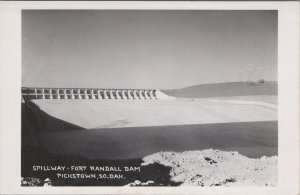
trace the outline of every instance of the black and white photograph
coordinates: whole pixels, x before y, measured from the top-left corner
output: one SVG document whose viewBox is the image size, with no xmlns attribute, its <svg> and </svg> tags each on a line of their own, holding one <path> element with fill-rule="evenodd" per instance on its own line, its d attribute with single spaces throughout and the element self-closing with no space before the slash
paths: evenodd
<svg viewBox="0 0 300 195">
<path fill-rule="evenodd" d="M 21 96 L 21 186 L 195 186 L 204 187 L 227 186 L 245 186 L 276 187 L 278 183 L 278 117 L 277 113 L 278 95 L 278 10 L 22 10 L 21 17 L 22 65 Z"/>
<path fill-rule="evenodd" d="M 28 186 L 173 186 L 191 185 L 196 186 L 277 186 L 278 133 L 277 114 L 277 11 L 263 11 L 172 10 L 22 10 L 22 111 L 21 186 Z"/>
<path fill-rule="evenodd" d="M 300 49 L 299 2 L 283 1 L 229 1 L 225 2 L 199 1 L 66 1 L 0 1 L 0 194 L 126 194 L 130 195 L 145 194 L 185 194 L 222 195 L 227 194 L 298 195 L 300 188 L 300 123 L 299 118 L 300 100 L 299 53 Z"/>
</svg>

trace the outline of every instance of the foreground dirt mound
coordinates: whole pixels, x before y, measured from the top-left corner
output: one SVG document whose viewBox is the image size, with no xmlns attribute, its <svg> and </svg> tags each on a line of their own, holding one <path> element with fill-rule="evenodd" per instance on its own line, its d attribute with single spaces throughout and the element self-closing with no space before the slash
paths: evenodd
<svg viewBox="0 0 300 195">
<path fill-rule="evenodd" d="M 171 167 L 170 173 L 171 181 L 183 183 L 180 185 L 210 186 L 277 186 L 277 156 L 267 157 L 262 157 L 258 159 L 249 158 L 245 156 L 241 155 L 237 152 L 227 152 L 209 149 L 208 150 L 196 151 L 189 151 L 180 153 L 172 152 L 161 152 L 150 155 L 143 158 L 144 163 L 141 165 L 146 166 L 150 164 L 157 163 L 166 166 Z"/>
</svg>

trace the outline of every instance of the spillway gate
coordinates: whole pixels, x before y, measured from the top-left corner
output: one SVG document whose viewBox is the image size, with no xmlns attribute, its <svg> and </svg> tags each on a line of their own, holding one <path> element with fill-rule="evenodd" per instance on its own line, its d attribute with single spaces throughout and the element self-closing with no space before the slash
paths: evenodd
<svg viewBox="0 0 300 195">
<path fill-rule="evenodd" d="M 29 99 L 141 99 L 150 100 L 157 99 L 156 92 L 158 90 L 146 89 L 108 89 L 86 88 L 36 88 L 22 87 L 22 97 L 24 100 Z"/>
</svg>

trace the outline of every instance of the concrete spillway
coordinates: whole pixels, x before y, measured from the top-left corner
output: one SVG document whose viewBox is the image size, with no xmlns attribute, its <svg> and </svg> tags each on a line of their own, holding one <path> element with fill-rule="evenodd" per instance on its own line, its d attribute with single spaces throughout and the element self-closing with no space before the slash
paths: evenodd
<svg viewBox="0 0 300 195">
<path fill-rule="evenodd" d="M 277 120 L 277 109 L 271 107 L 267 107 L 263 105 L 247 104 L 220 102 L 212 102 L 205 100 L 192 101 L 180 100 L 171 101 L 167 100 L 146 101 L 128 100 L 121 101 L 107 100 L 42 100 L 32 100 L 34 104 L 38 106 L 40 110 L 51 116 L 86 129 L 106 128 L 127 127 L 160 126 L 173 125 L 198 124 L 224 123 L 239 122 L 262 121 L 268 121 Z M 48 122 L 47 130 L 57 130 Z M 47 117 L 43 120 L 47 121 Z"/>
</svg>

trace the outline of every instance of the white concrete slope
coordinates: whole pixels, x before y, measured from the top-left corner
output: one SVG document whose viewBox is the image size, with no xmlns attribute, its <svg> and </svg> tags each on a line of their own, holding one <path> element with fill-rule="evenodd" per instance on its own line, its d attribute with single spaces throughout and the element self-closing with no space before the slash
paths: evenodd
<svg viewBox="0 0 300 195">
<path fill-rule="evenodd" d="M 231 101 L 210 101 L 197 99 L 197 101 L 179 100 L 149 100 L 145 101 L 139 100 L 124 100 L 120 101 L 112 100 L 33 100 L 34 103 L 39 106 L 41 110 L 54 117 L 81 127 L 88 129 L 127 127 L 158 126 L 197 124 L 222 123 L 259 121 L 268 121 L 277 120 L 277 111 L 276 104 L 270 107 L 263 104 L 258 104 L 243 102 L 243 103 Z"/>
<path fill-rule="evenodd" d="M 177 98 L 168 95 L 159 90 L 156 90 L 155 93 L 155 95 L 157 99 L 168 100 L 173 100 L 171 99 L 175 100 Z"/>
</svg>

